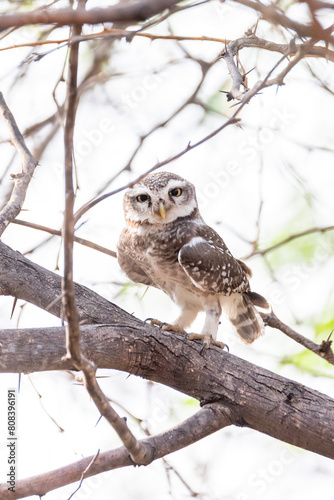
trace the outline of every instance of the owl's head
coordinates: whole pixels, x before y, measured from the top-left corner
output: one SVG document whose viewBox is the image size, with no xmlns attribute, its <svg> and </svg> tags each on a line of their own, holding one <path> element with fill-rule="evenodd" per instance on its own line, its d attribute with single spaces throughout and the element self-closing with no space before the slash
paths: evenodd
<svg viewBox="0 0 334 500">
<path fill-rule="evenodd" d="M 124 197 L 124 210 L 126 220 L 136 222 L 147 222 L 153 224 L 164 224 L 172 222 L 179 218 L 198 213 L 198 208 L 194 186 L 188 181 L 173 173 L 167 172 L 160 172 L 147 175 L 132 187 L 127 190 Z"/>
</svg>

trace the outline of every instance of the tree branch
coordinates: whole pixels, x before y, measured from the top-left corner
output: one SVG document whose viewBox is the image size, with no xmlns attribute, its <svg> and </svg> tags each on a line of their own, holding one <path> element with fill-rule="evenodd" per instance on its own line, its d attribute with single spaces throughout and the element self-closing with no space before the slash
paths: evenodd
<svg viewBox="0 0 334 500">
<path fill-rule="evenodd" d="M 49 491 L 74 482 L 80 480 L 83 472 L 91 465 L 85 474 L 85 478 L 107 471 L 122 467 L 134 465 L 126 449 L 124 447 L 99 454 L 93 462 L 94 457 L 88 457 L 74 463 L 46 473 L 16 482 L 15 493 L 7 491 L 8 484 L 0 484 L 0 495 L 3 500 L 18 499 L 33 495 L 43 496 Z M 152 461 L 190 445 L 220 429 L 231 424 L 229 412 L 217 404 L 212 404 L 205 407 L 178 426 L 158 435 L 141 440 L 140 443 L 152 450 Z"/>
<path fill-rule="evenodd" d="M 74 10 L 69 9 L 45 10 L 36 10 L 17 14 L 3 15 L 0 19 L 0 31 L 13 27 L 18 27 L 28 25 L 45 24 L 55 24 L 59 26 L 68 25 L 99 24 L 110 22 L 120 22 L 124 21 L 128 22 L 143 21 L 159 13 L 176 5 L 179 1 L 171 0 L 142 0 L 134 3 L 120 4 L 115 6 L 106 8 L 97 8 L 86 11 L 82 9 Z"/>
<path fill-rule="evenodd" d="M 249 0 L 234 0 L 234 2 L 239 3 L 253 9 L 254 10 L 261 13 L 263 19 L 274 24 L 294 31 L 301 37 L 313 37 L 333 43 L 334 39 L 331 35 L 333 29 L 333 25 L 326 29 L 324 29 L 313 23 L 307 23 L 303 24 L 288 17 L 280 8 L 275 6 L 275 4 L 265 4 L 259 1 Z"/>
<path fill-rule="evenodd" d="M 331 226 L 315 227 L 293 234 L 274 244 L 268 247 L 261 250 L 257 249 L 253 250 L 251 253 L 244 257 L 245 260 L 253 256 L 258 255 L 263 256 L 272 251 L 277 249 L 294 240 L 311 234 L 318 233 L 324 233 L 328 231 L 334 231 L 334 225 Z"/>
<path fill-rule="evenodd" d="M 113 191 L 100 196 L 83 205 L 74 215 L 76 223 L 83 215 L 97 204 L 111 196 L 112 196 L 132 186 L 136 183 L 140 181 L 143 177 L 152 172 L 164 166 L 181 157 L 188 152 L 194 149 L 210 139 L 219 133 L 228 126 L 239 122 L 239 119 L 235 116 L 240 112 L 241 108 L 239 108 L 225 123 L 209 134 L 195 143 L 193 144 L 189 143 L 183 150 L 169 158 L 161 162 L 159 162 L 135 179 L 129 183 Z"/>
<path fill-rule="evenodd" d="M 201 345 L 193 341 L 184 342 L 182 336 L 161 331 L 157 328 L 149 326 L 134 318 L 129 322 L 125 313 L 123 318 L 117 317 L 117 309 L 116 315 L 110 314 L 110 325 L 81 325 L 82 340 L 81 344 L 82 350 L 99 368 L 120 370 L 166 385 L 199 400 L 201 404 L 218 403 L 224 408 L 230 410 L 231 423 L 238 426 L 246 426 L 286 442 L 334 459 L 333 433 L 334 425 L 334 400 L 327 396 L 239 358 L 231 354 L 214 347 L 200 354 Z M 62 358 L 66 351 L 63 326 L 57 328 L 0 330 L 1 352 L 0 371 L 17 373 L 31 371 L 60 370 L 70 369 L 72 365 L 69 361 Z M 86 296 L 87 304 L 90 298 Z"/>
<path fill-rule="evenodd" d="M 278 329 L 297 342 L 321 357 L 327 361 L 334 366 L 334 354 L 331 347 L 332 341 L 328 339 L 323 341 L 320 345 L 308 339 L 297 332 L 277 318 L 277 317 L 273 311 L 268 314 L 261 314 L 262 317 L 265 324 L 273 328 Z"/>
<path fill-rule="evenodd" d="M 62 237 L 62 231 L 58 230 L 41 225 L 27 221 L 20 220 L 15 218 L 12 223 L 26 227 L 27 227 L 48 233 L 54 236 Z M 73 241 L 82 245 L 100 252 L 110 256 L 116 258 L 117 256 L 116 252 L 107 248 L 85 239 L 74 235 Z"/>
<path fill-rule="evenodd" d="M 82 35 L 78 37 L 72 37 L 72 42 L 77 41 L 82 42 L 102 39 L 107 38 L 113 39 L 142 37 L 154 41 L 159 40 L 194 41 L 222 43 L 223 44 L 238 43 L 239 49 L 247 47 L 258 48 L 274 52 L 285 53 L 290 46 L 287 44 L 282 44 L 259 38 L 251 32 L 246 32 L 246 36 L 233 41 L 225 38 L 218 38 L 206 36 L 197 37 L 181 35 L 165 35 L 143 32 L 139 30 L 137 31 L 117 29 L 104 29 L 103 31 L 87 35 Z M 21 44 L 17 44 L 0 48 L 0 52 L 2 51 L 25 47 L 29 46 L 36 47 L 47 45 L 52 45 L 69 44 L 69 38 L 55 40 L 44 40 L 33 42 L 28 42 Z M 334 51 L 324 46 L 316 46 L 310 48 L 305 57 L 315 57 L 324 58 L 334 63 Z M 301 44 L 296 44 L 291 49 L 291 54 L 296 53 Z"/>
<path fill-rule="evenodd" d="M 12 114 L 7 105 L 1 92 L 0 93 L 0 110 L 3 116 L 3 118 L 10 132 L 11 140 L 22 160 L 22 173 L 14 174 L 11 175 L 14 181 L 14 186 L 9 200 L 0 213 L 0 237 L 6 228 L 16 217 L 21 211 L 26 195 L 29 184 L 37 164 L 37 162 L 31 154 L 26 145 L 23 137 L 18 127 Z"/>
<path fill-rule="evenodd" d="M 67 322 L 66 329 L 66 357 L 76 369 L 83 371 L 84 384 L 87 390 L 101 414 L 107 420 L 117 433 L 135 463 L 140 464 L 147 464 L 151 462 L 151 449 L 138 441 L 129 429 L 125 420 L 121 418 L 111 406 L 96 380 L 96 364 L 83 354 L 80 344 L 80 334 L 79 319 L 75 298 L 75 286 L 73 280 L 73 248 L 74 222 L 73 211 L 75 196 L 73 184 L 73 142 L 75 119 L 77 104 L 77 81 L 79 46 L 79 41 L 70 45 L 69 65 L 66 104 L 66 117 L 64 133 L 65 153 L 65 206 L 63 230 L 64 244 L 64 277 L 62 283 L 62 300 L 64 317 Z M 78 25 L 70 29 L 74 36 L 80 36 L 82 26 Z M 79 1 L 78 10 L 81 5 Z"/>
<path fill-rule="evenodd" d="M 201 345 L 193 341 L 184 343 L 182 336 L 168 333 L 147 325 L 85 287 L 76 284 L 76 299 L 82 337 L 81 347 L 84 354 L 100 368 L 111 368 L 128 372 L 166 385 L 200 400 L 202 405 L 217 401 L 232 411 L 234 424 L 249 427 L 300 447 L 334 458 L 333 434 L 334 424 L 334 401 L 326 396 L 238 358 L 217 348 L 211 348 L 200 355 Z M 65 354 L 64 329 L 60 328 L 2 331 L 0 335 L 1 347 L 0 372 L 18 372 L 71 369 L 72 364 L 61 357 Z M 0 293 L 27 300 L 59 316 L 61 308 L 60 299 L 60 277 L 38 266 L 0 242 Z M 82 323 L 95 323 L 89 326 Z"/>
</svg>

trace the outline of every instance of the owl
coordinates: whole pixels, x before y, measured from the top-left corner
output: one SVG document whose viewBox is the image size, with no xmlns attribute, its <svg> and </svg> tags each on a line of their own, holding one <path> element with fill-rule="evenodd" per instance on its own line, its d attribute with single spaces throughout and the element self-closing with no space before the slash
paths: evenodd
<svg viewBox="0 0 334 500">
<path fill-rule="evenodd" d="M 127 190 L 124 196 L 124 209 L 126 225 L 120 236 L 117 253 L 120 267 L 132 281 L 161 289 L 180 307 L 180 315 L 171 325 L 151 318 L 151 323 L 173 332 L 185 334 L 200 311 L 205 311 L 205 320 L 201 334 L 190 333 L 186 335 L 190 339 L 199 339 L 203 341 L 203 347 L 207 348 L 212 344 L 223 347 L 224 343 L 216 341 L 219 322 L 222 312 L 226 313 L 236 332 L 244 343 L 251 343 L 263 333 L 264 327 L 261 317 L 255 306 L 267 308 L 268 304 L 265 298 L 250 290 L 249 279 L 252 274 L 247 265 L 233 256 L 218 233 L 206 224 L 200 214 L 193 184 L 176 174 L 168 172 L 150 173 Z"/>
</svg>

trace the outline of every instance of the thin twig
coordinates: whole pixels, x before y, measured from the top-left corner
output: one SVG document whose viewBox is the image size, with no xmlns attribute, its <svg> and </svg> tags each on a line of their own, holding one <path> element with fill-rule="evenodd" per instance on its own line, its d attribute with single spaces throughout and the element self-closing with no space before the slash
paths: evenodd
<svg viewBox="0 0 334 500">
<path fill-rule="evenodd" d="M 79 484 L 75 491 L 69 496 L 67 500 L 71 500 L 72 497 L 78 492 L 82 485 L 83 481 L 85 478 L 90 469 L 93 465 L 100 453 L 100 449 L 99 449 L 85 469 L 82 473 L 81 476 Z"/>
<path fill-rule="evenodd" d="M 279 242 L 261 250 L 257 249 L 253 251 L 249 254 L 243 258 L 244 260 L 256 255 L 260 255 L 263 256 L 272 251 L 277 249 L 290 242 L 294 240 L 311 234 L 318 233 L 324 233 L 328 231 L 334 231 L 334 226 L 325 226 L 323 227 L 314 227 L 304 231 L 297 233 L 291 235 L 280 241 Z"/>
<path fill-rule="evenodd" d="M 75 221 L 76 222 L 89 210 L 99 203 L 107 198 L 116 194 L 132 186 L 136 183 L 140 181 L 143 177 L 152 172 L 164 166 L 181 157 L 188 152 L 192 150 L 210 139 L 216 135 L 228 126 L 232 124 L 238 123 L 239 119 L 236 118 L 236 115 L 239 110 L 234 113 L 232 117 L 228 120 L 221 126 L 197 142 L 192 145 L 189 143 L 183 150 L 169 158 L 163 161 L 156 164 L 144 173 L 129 183 L 120 187 L 113 191 L 96 198 L 82 206 L 74 215 Z"/>
<path fill-rule="evenodd" d="M 23 137 L 18 127 L 12 114 L 7 105 L 1 92 L 0 93 L 0 109 L 4 120 L 10 132 L 12 143 L 16 149 L 22 160 L 22 172 L 20 173 L 11 175 L 14 181 L 14 186 L 10 197 L 7 203 L 0 213 L 0 237 L 6 228 L 17 216 L 20 212 L 24 203 L 28 187 L 37 164 L 37 162 L 28 149 L 26 145 Z"/>
<path fill-rule="evenodd" d="M 117 256 L 116 252 L 88 240 L 84 239 L 80 237 L 74 236 L 73 241 L 87 247 L 91 248 L 105 254 L 110 256 L 116 258 Z M 48 233 L 52 235 L 62 237 L 62 231 L 58 230 L 41 225 L 26 221 L 15 219 L 12 223 L 27 227 Z"/>
<path fill-rule="evenodd" d="M 135 31 L 118 29 L 105 29 L 99 32 L 72 38 L 72 43 L 75 41 L 83 42 L 87 41 L 112 38 L 112 39 L 141 37 L 146 38 L 152 41 L 159 40 L 193 41 L 210 42 L 225 44 L 230 44 L 232 40 L 221 38 L 210 37 L 205 35 L 198 37 L 179 35 L 162 35 L 150 33 L 146 33 L 139 30 Z M 233 43 L 239 45 L 239 49 L 249 47 L 262 49 L 281 53 L 285 53 L 288 48 L 288 44 L 282 44 L 259 38 L 254 33 L 248 34 L 246 32 L 246 36 L 233 41 Z M 67 37 L 62 39 L 48 40 L 43 40 L 35 42 L 29 42 L 21 44 L 17 44 L 6 47 L 0 48 L 0 52 L 17 48 L 21 48 L 29 46 L 58 45 L 64 44 L 64 46 L 71 42 Z M 334 60 L 334 51 L 322 46 L 317 46 L 312 48 L 307 52 L 306 57 L 314 57 L 325 58 L 333 62 Z M 300 45 L 295 43 L 295 47 L 291 49 L 291 54 L 296 53 Z M 46 55 L 61 47 L 56 48 L 44 54 L 38 54 L 37 57 Z"/>
</svg>

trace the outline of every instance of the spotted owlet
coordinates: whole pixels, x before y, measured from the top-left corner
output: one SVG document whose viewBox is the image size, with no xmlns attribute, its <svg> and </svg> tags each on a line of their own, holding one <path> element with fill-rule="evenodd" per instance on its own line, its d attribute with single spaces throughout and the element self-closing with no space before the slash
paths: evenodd
<svg viewBox="0 0 334 500">
<path fill-rule="evenodd" d="M 225 345 L 216 341 L 219 322 L 223 310 L 227 314 L 237 333 L 243 342 L 250 343 L 260 336 L 264 328 L 262 320 L 255 306 L 267 308 L 269 303 L 260 295 L 251 291 L 248 279 L 251 275 L 251 270 L 241 261 L 233 257 L 223 240 L 214 230 L 205 223 L 199 212 L 194 185 L 177 175 L 169 172 L 150 173 L 127 191 L 124 197 L 124 207 L 126 226 L 122 232 L 118 245 L 118 262 L 125 273 L 132 281 L 162 289 L 181 309 L 181 313 L 173 325 L 163 324 L 164 329 L 185 333 L 185 329 L 190 326 L 200 311 L 205 311 L 205 323 L 201 334 L 188 334 L 189 339 L 203 339 L 206 348 L 212 343 L 221 346 Z M 153 324 L 162 324 L 157 320 L 152 320 Z"/>
</svg>

